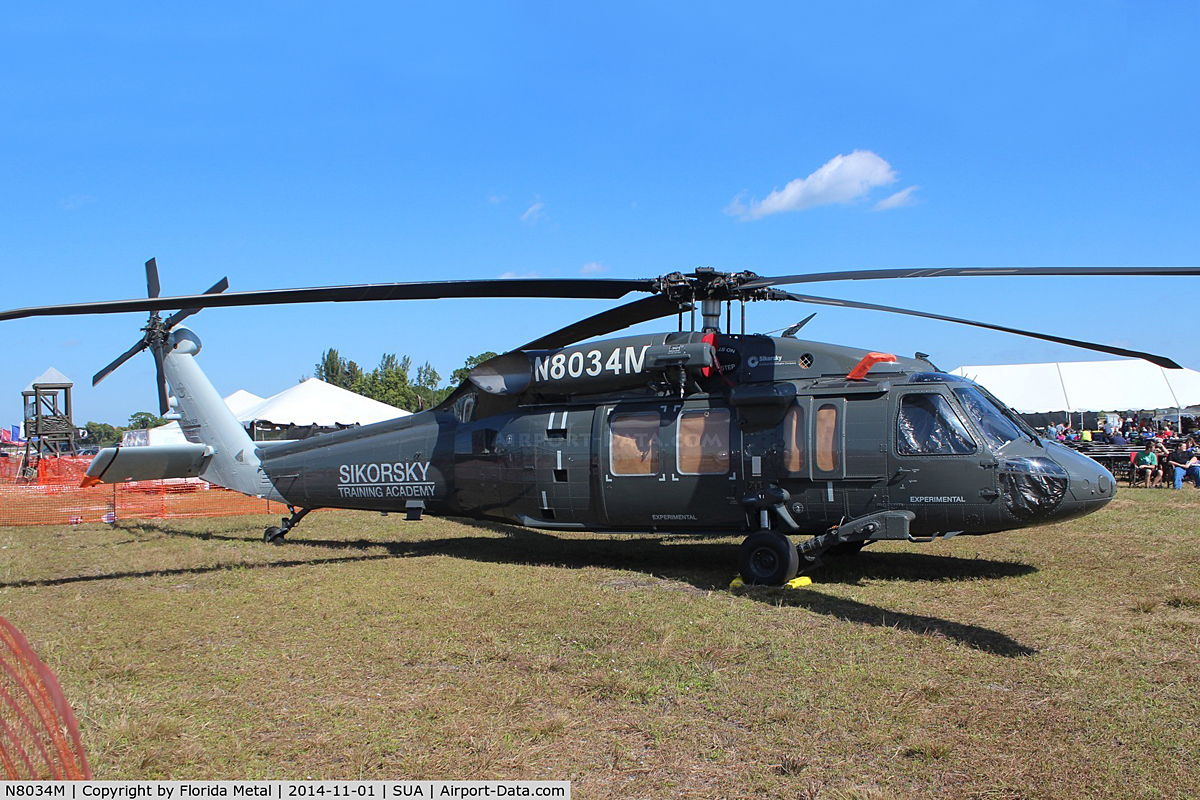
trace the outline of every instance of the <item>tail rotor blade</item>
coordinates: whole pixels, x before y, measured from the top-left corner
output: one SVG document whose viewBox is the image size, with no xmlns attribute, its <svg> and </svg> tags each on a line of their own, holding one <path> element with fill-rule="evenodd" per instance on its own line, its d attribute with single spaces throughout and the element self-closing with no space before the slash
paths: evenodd
<svg viewBox="0 0 1200 800">
<path fill-rule="evenodd" d="M 156 369 L 156 376 L 158 392 L 160 415 L 165 415 L 170 409 L 168 396 L 168 392 L 164 369 L 163 354 L 161 345 L 154 345 L 153 351 Z"/>
<path fill-rule="evenodd" d="M 160 295 L 160 285 L 157 267 L 155 258 L 152 258 L 145 263 L 148 298 L 158 298 Z"/>
<path fill-rule="evenodd" d="M 93 376 L 92 385 L 95 386 L 132 357 L 143 350 L 148 346 L 145 340 L 141 340 L 132 347 Z"/>
<path fill-rule="evenodd" d="M 171 316 L 166 322 L 166 327 L 168 331 L 188 317 L 202 310 L 199 306 L 182 309 Z M 206 295 L 223 293 L 230 286 L 227 277 L 224 277 L 203 293 Z"/>
</svg>

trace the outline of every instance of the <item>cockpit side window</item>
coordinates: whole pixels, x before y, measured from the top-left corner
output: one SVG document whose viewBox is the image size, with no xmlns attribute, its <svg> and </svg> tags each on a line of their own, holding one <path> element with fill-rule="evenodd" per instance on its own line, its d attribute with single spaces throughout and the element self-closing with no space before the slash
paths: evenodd
<svg viewBox="0 0 1200 800">
<path fill-rule="evenodd" d="M 966 427 L 943 396 L 936 393 L 915 393 L 902 396 L 897 419 L 897 452 L 902 455 L 962 455 L 974 452 L 976 447 Z"/>
<path fill-rule="evenodd" d="M 977 425 L 993 448 L 998 449 L 1012 441 L 1023 437 L 1021 430 L 975 387 L 955 388 L 954 393 L 963 407 Z"/>
</svg>

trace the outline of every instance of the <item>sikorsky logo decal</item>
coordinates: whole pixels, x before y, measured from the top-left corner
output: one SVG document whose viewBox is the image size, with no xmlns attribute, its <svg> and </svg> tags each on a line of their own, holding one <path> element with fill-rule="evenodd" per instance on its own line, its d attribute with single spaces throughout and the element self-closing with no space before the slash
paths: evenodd
<svg viewBox="0 0 1200 800">
<path fill-rule="evenodd" d="M 747 366 L 752 369 L 762 365 L 776 365 L 788 363 L 783 361 L 783 356 L 779 355 L 772 355 L 770 356 L 750 356 L 747 360 Z M 797 362 L 789 362 L 793 364 Z"/>
<path fill-rule="evenodd" d="M 363 464 L 344 464 L 339 466 L 339 493 L 341 497 L 431 497 L 434 493 L 435 483 L 428 480 L 430 462 L 405 462 L 401 461 Z"/>
<path fill-rule="evenodd" d="M 962 496 L 910 496 L 909 503 L 965 503 L 965 498 Z"/>
<path fill-rule="evenodd" d="M 629 345 L 623 349 L 616 348 L 605 358 L 600 350 L 576 351 L 571 353 L 559 352 L 547 357 L 539 356 L 534 359 L 534 381 L 560 380 L 566 377 L 577 378 L 584 376 L 595 377 L 604 372 L 617 375 L 643 372 L 645 355 L 649 345 L 644 345 L 639 349 Z"/>
</svg>

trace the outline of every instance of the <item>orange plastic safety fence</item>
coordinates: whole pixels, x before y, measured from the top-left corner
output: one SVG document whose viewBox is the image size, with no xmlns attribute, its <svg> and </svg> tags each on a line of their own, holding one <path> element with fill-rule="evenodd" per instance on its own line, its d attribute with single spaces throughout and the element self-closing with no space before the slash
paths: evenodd
<svg viewBox="0 0 1200 800">
<path fill-rule="evenodd" d="M 18 475 L 17 471 L 20 464 L 20 458 L 9 454 L 0 457 L 0 484 L 3 484 L 16 482 Z"/>
<path fill-rule="evenodd" d="M 37 465 L 37 482 L 24 482 L 14 473 L 10 476 L 0 475 L 0 526 L 110 522 L 127 519 L 156 519 L 224 516 L 251 514 L 279 514 L 287 511 L 283 504 L 250 497 L 214 486 L 198 479 L 173 479 L 103 484 L 83 489 L 80 484 L 90 461 L 87 457 L 42 458 Z M 1 463 L 16 459 L 0 459 Z"/>
<path fill-rule="evenodd" d="M 91 457 L 82 457 L 64 456 L 41 458 L 37 463 L 37 483 L 45 485 L 52 485 L 73 483 L 77 485 L 82 481 L 91 462 Z"/>
<path fill-rule="evenodd" d="M 83 780 L 92 778 L 81 741 L 76 719 L 52 671 L 37 657 L 22 634 L 7 620 L 0 616 L 0 775 L 9 780 Z"/>
</svg>

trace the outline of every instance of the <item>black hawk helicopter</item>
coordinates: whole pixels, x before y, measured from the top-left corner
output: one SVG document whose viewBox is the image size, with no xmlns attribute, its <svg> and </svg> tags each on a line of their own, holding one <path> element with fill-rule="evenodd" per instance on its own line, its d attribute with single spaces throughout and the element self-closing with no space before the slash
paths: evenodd
<svg viewBox="0 0 1200 800">
<path fill-rule="evenodd" d="M 879 539 L 925 542 L 960 534 L 982 534 L 1053 522 L 1093 512 L 1114 498 L 1115 481 L 1105 467 L 1040 436 L 982 386 L 939 370 L 922 353 L 910 358 L 797 339 L 745 333 L 745 303 L 772 300 L 892 312 L 1001 331 L 1180 368 L 1173 360 L 1152 354 L 933 313 L 788 292 L 781 285 L 857 280 L 999 276 L 1200 276 L 1196 267 L 1064 267 L 885 269 L 765 277 L 703 268 L 649 279 L 506 279 L 374 284 L 227 293 L 224 279 L 200 295 L 161 297 L 153 258 L 146 265 L 149 298 L 27 308 L 0 312 L 0 318 L 150 311 L 141 340 L 94 376 L 97 383 L 134 355 L 149 348 L 156 362 L 161 413 L 175 412 L 190 445 L 104 449 L 92 460 L 85 483 L 195 476 L 238 492 L 287 504 L 292 516 L 265 530 L 264 540 L 278 544 L 314 508 L 343 508 L 467 517 L 561 531 L 650 532 L 746 536 L 739 552 L 739 570 L 748 583 L 779 585 L 832 551 L 851 552 Z M 649 295 L 586 318 L 483 363 L 439 406 L 413 415 L 295 441 L 253 442 L 199 367 L 200 338 L 181 322 L 204 307 L 447 298 L 620 298 L 635 292 Z M 674 332 L 590 341 L 632 325 L 677 316 Z M 741 307 L 741 334 L 729 330 L 734 302 Z"/>
</svg>

